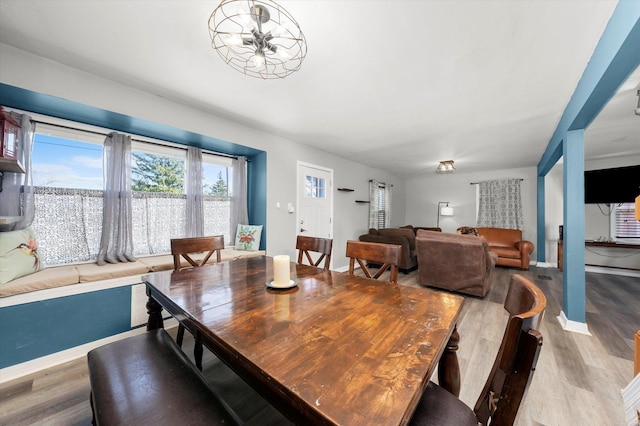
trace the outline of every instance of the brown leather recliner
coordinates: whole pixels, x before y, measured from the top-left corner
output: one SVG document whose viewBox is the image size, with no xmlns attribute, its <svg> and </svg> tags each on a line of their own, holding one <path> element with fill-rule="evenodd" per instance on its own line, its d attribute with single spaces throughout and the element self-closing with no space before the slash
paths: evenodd
<svg viewBox="0 0 640 426">
<path fill-rule="evenodd" d="M 498 255 L 497 265 L 504 266 L 517 267 L 523 270 L 528 270 L 530 263 L 530 254 L 534 251 L 534 246 L 532 242 L 522 239 L 522 231 L 515 229 L 507 229 L 483 227 L 485 228 L 477 228 L 478 233 L 486 239 L 489 245 L 489 249 Z"/>
<path fill-rule="evenodd" d="M 373 228 L 369 229 L 369 233 L 359 236 L 360 241 L 380 243 L 391 244 L 397 244 L 402 246 L 402 251 L 399 268 L 405 274 L 413 270 L 417 267 L 417 259 L 415 241 L 417 231 L 421 229 L 426 229 L 434 231 L 440 231 L 440 228 L 434 228 L 414 227 L 410 225 L 397 228 L 387 228 L 377 229 Z"/>
<path fill-rule="evenodd" d="M 418 230 L 416 242 L 418 262 L 419 280 L 420 284 L 481 297 L 485 296 L 490 289 L 491 277 L 497 258 L 495 254 L 490 252 L 487 242 L 484 238 L 471 235 L 464 235 Z"/>
</svg>

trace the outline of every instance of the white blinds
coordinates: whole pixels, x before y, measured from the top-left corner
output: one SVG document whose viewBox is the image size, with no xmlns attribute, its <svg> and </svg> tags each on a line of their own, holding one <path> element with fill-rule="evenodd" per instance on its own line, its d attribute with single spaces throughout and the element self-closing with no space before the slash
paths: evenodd
<svg viewBox="0 0 640 426">
<path fill-rule="evenodd" d="M 635 207 L 634 203 L 623 203 L 616 206 L 615 213 L 615 238 L 640 238 L 640 221 L 635 219 Z"/>
</svg>

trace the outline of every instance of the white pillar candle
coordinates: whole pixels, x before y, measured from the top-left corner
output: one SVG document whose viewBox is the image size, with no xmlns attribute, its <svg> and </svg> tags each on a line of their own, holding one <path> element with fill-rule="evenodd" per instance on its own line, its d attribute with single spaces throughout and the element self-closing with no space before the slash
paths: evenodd
<svg viewBox="0 0 640 426">
<path fill-rule="evenodd" d="M 274 277 L 273 286 L 288 286 L 290 282 L 290 259 L 288 255 L 277 255 L 273 257 L 274 267 Z"/>
</svg>

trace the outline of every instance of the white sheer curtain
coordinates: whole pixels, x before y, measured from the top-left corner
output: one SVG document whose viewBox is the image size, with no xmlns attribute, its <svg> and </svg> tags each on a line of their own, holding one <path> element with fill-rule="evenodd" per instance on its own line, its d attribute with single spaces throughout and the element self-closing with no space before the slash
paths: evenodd
<svg viewBox="0 0 640 426">
<path fill-rule="evenodd" d="M 244 156 L 240 156 L 232 161 L 232 184 L 230 202 L 231 200 L 230 213 L 230 236 L 233 246 L 235 243 L 235 238 L 238 224 L 248 224 L 247 195 L 247 182 L 246 159 Z"/>
<path fill-rule="evenodd" d="M 477 227 L 493 227 L 507 229 L 515 229 L 524 230 L 520 184 L 521 179 L 517 178 L 511 178 L 507 179 L 493 180 L 479 182 L 479 199 Z"/>
<path fill-rule="evenodd" d="M 20 125 L 19 144 L 19 148 L 17 151 L 18 159 L 24 169 L 25 173 L 16 173 L 4 172 L 3 179 L 3 189 L 0 193 L 0 216 L 21 216 L 20 220 L 10 224 L 0 225 L 0 231 L 9 231 L 22 229 L 31 225 L 33 221 L 35 212 L 34 203 L 34 189 L 32 181 L 31 162 L 32 149 L 35 130 L 35 124 L 29 115 L 10 112 L 10 116 Z"/>
<path fill-rule="evenodd" d="M 391 194 L 393 185 L 384 183 L 374 179 L 369 181 L 370 185 L 369 208 L 369 228 L 381 229 L 382 228 L 389 228 L 391 225 L 391 216 L 392 194 Z"/>
<path fill-rule="evenodd" d="M 187 160 L 186 201 L 186 220 L 185 235 L 188 237 L 199 237 L 204 235 L 203 183 L 202 172 L 202 152 L 200 148 L 189 146 L 187 150 Z"/>
<path fill-rule="evenodd" d="M 106 137 L 103 148 L 104 178 L 105 185 L 103 207 L 103 220 L 100 247 L 97 259 L 98 264 L 125 262 L 137 260 L 133 257 L 132 218 L 131 160 L 131 136 L 112 132 Z"/>
</svg>

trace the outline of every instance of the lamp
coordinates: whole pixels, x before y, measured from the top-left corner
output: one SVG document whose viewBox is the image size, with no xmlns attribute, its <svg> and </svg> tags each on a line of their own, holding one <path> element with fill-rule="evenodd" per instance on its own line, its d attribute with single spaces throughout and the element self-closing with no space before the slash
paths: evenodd
<svg viewBox="0 0 640 426">
<path fill-rule="evenodd" d="M 439 222 L 440 216 L 453 216 L 453 208 L 449 206 L 449 202 L 438 202 L 438 212 L 436 228 L 437 226 L 439 229 Z M 442 204 L 446 204 L 446 206 L 440 207 Z"/>
<path fill-rule="evenodd" d="M 307 52 L 306 40 L 297 22 L 286 10 L 271 0 L 222 0 L 218 7 L 212 12 L 208 23 L 212 46 L 229 66 L 249 76 L 266 79 L 283 78 L 295 71 L 299 70 Z"/>
<path fill-rule="evenodd" d="M 452 173 L 455 169 L 453 160 L 447 160 L 445 161 L 440 161 L 440 162 L 436 170 L 436 173 L 441 173 L 439 174 L 446 173 Z"/>
</svg>

